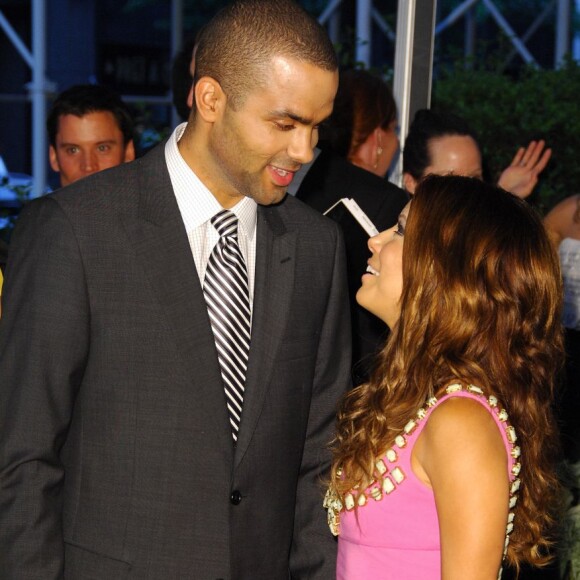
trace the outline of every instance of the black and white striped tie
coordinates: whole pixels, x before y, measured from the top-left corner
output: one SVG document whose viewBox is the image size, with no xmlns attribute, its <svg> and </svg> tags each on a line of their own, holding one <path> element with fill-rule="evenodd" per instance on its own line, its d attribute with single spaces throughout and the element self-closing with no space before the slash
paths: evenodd
<svg viewBox="0 0 580 580">
<path fill-rule="evenodd" d="M 250 344 L 250 325 L 251 313 L 249 301 L 248 278 L 246 265 L 238 243 L 238 219 L 230 210 L 222 210 L 210 220 L 221 237 L 210 254 L 204 280 L 204 293 L 216 344 L 234 442 L 237 440 L 241 417 Z"/>
</svg>

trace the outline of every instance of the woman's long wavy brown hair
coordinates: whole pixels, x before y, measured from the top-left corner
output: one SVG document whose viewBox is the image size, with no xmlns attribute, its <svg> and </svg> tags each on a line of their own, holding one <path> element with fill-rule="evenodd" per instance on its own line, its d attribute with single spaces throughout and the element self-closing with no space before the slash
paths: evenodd
<svg viewBox="0 0 580 580">
<path fill-rule="evenodd" d="M 559 486 L 554 467 L 559 442 L 551 406 L 555 384 L 563 359 L 563 341 L 560 321 L 562 289 L 558 258 L 538 216 L 526 203 L 504 191 L 471 178 L 452 176 L 428 176 L 417 189 L 408 215 L 403 253 L 403 290 L 400 302 L 400 317 L 378 359 L 371 381 L 347 393 L 339 411 L 331 483 L 342 496 L 358 484 L 363 490 L 373 478 L 375 459 L 384 453 L 407 422 L 427 400 L 454 380 L 476 384 L 498 397 L 508 411 L 522 450 L 521 485 L 507 559 L 515 567 L 524 562 L 540 565 L 548 561 L 546 554 L 558 499 Z"/>
</svg>

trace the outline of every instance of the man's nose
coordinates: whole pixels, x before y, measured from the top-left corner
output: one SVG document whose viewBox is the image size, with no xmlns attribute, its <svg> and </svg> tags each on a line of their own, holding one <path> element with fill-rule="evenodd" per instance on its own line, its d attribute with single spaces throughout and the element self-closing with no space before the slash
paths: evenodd
<svg viewBox="0 0 580 580">
<path fill-rule="evenodd" d="M 299 127 L 292 132 L 291 139 L 287 150 L 290 157 L 299 164 L 308 164 L 313 158 L 313 149 L 316 143 L 316 140 L 313 135 L 313 130 L 308 127 Z"/>
<path fill-rule="evenodd" d="M 84 173 L 88 174 L 93 173 L 98 171 L 98 160 L 96 155 L 90 152 L 88 152 L 83 154 L 82 161 L 82 169 Z"/>
</svg>

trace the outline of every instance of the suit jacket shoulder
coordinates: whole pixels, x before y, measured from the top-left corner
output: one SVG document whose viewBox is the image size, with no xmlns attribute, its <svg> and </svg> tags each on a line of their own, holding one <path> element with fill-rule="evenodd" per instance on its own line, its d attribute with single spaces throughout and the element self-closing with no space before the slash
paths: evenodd
<svg viewBox="0 0 580 580">
<path fill-rule="evenodd" d="M 164 144 L 160 144 L 139 159 L 91 175 L 45 197 L 53 198 L 66 211 L 78 212 L 79 214 L 94 213 L 98 215 L 116 215 L 146 210 L 162 222 L 169 212 L 172 218 L 178 210 L 165 160 Z"/>
</svg>

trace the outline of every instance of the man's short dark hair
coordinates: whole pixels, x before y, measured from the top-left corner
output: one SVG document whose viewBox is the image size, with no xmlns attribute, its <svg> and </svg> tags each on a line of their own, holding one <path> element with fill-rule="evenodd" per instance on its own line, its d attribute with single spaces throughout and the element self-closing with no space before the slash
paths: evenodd
<svg viewBox="0 0 580 580">
<path fill-rule="evenodd" d="M 422 109 L 417 111 L 411 124 L 404 144 L 403 161 L 403 172 L 408 173 L 418 181 L 422 178 L 426 169 L 431 163 L 429 144 L 430 140 L 450 136 L 467 136 L 472 138 L 480 150 L 477 135 L 463 118 L 447 111 L 438 111 L 431 109 Z"/>
<path fill-rule="evenodd" d="M 59 117 L 66 115 L 71 115 L 82 117 L 90 113 L 99 112 L 110 112 L 114 117 L 123 135 L 125 146 L 133 139 L 133 121 L 129 109 L 116 92 L 106 86 L 86 84 L 73 86 L 60 93 L 53 103 L 47 118 L 47 128 L 50 145 L 56 147 L 56 136 L 58 131 Z"/>
<path fill-rule="evenodd" d="M 265 83 L 268 77 L 272 57 L 279 56 L 291 58 L 314 65 L 330 72 L 338 69 L 338 62 L 334 48 L 324 28 L 298 4 L 291 0 L 238 0 L 224 8 L 207 24 L 198 36 L 196 44 L 196 65 L 194 82 L 205 75 L 218 81 L 234 108 L 241 104 L 246 94 Z"/>
</svg>

